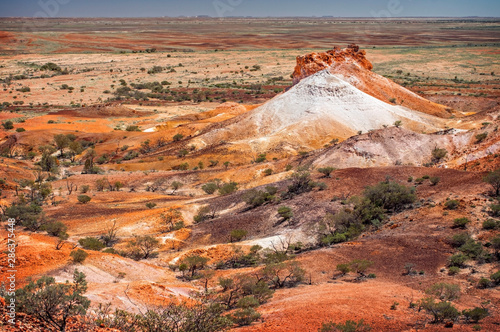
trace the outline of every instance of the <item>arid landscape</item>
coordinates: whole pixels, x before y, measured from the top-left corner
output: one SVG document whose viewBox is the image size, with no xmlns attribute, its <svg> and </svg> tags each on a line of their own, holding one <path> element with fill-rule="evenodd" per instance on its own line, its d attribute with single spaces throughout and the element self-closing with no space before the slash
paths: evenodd
<svg viewBox="0 0 500 332">
<path fill-rule="evenodd" d="M 500 20 L 491 18 L 443 19 L 228 18 L 90 19 L 50 19 L 0 18 L 0 205 L 2 213 L 0 236 L 0 331 L 322 331 L 500 331 L 500 57 Z M 61 310 L 39 304 L 59 284 L 65 304 L 70 293 L 84 296 L 66 319 Z M 84 275 L 87 287 L 64 289 L 73 280 L 75 268 Z M 9 323 L 9 302 L 17 300 L 16 324 Z M 9 295 L 9 270 L 15 270 L 16 296 Z M 35 286 L 30 280 L 46 280 L 48 284 Z M 44 310 L 57 313 L 50 320 Z"/>
</svg>

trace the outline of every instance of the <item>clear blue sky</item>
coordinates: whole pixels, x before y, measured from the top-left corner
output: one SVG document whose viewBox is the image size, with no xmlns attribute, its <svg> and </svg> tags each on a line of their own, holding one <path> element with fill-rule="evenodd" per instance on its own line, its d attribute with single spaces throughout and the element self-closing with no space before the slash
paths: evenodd
<svg viewBox="0 0 500 332">
<path fill-rule="evenodd" d="M 388 16 L 392 17 L 421 16 L 462 17 L 467 16 L 500 17 L 500 0 L 347 0 L 200 0 L 16 0 L 0 0 L 0 16 L 5 17 L 14 16 L 35 17 L 133 17 L 190 16 L 202 15 L 216 16 L 324 16 L 347 17 L 377 17 Z"/>
</svg>

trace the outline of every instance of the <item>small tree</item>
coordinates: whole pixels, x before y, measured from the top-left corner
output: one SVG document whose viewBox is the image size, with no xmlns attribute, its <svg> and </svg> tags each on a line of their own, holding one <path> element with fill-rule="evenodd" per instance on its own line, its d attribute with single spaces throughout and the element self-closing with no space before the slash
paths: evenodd
<svg viewBox="0 0 500 332">
<path fill-rule="evenodd" d="M 489 173 L 484 179 L 484 181 L 491 185 L 491 186 L 495 192 L 495 196 L 499 196 L 500 194 L 500 169 L 494 171 Z"/>
<path fill-rule="evenodd" d="M 194 278 L 197 269 L 198 270 L 203 269 L 209 260 L 208 258 L 196 255 L 192 255 L 187 257 L 183 259 L 181 264 L 185 264 L 187 266 L 187 270 L 191 273 L 191 278 Z"/>
<path fill-rule="evenodd" d="M 450 320 L 455 321 L 459 317 L 459 313 L 457 309 L 449 302 L 443 301 L 445 302 L 435 302 L 434 298 L 430 297 L 420 300 L 420 307 L 425 310 L 434 317 L 434 323 L 442 322 L 445 320 Z"/>
<path fill-rule="evenodd" d="M 54 142 L 57 148 L 60 152 L 60 156 L 63 157 L 64 155 L 64 149 L 69 146 L 70 142 L 70 141 L 66 135 L 62 134 L 59 134 L 54 136 Z"/>
<path fill-rule="evenodd" d="M 402 121 L 400 120 L 396 121 L 395 120 L 394 125 L 397 129 L 398 128 L 402 125 Z"/>
<path fill-rule="evenodd" d="M 136 251 L 140 255 L 134 256 L 140 259 L 147 259 L 155 255 L 155 250 L 159 248 L 160 245 L 157 239 L 149 235 L 143 236 L 136 236 L 134 240 L 130 241 L 128 245 L 132 250 L 132 252 Z"/>
<path fill-rule="evenodd" d="M 88 299 L 82 295 L 87 291 L 87 283 L 85 279 L 85 275 L 75 270 L 73 276 L 73 283 L 56 284 L 55 279 L 51 277 L 45 276 L 35 281 L 29 281 L 29 284 L 23 288 L 17 290 L 15 298 L 18 310 L 33 316 L 53 327 L 61 331 L 65 331 L 68 318 L 80 315 L 85 315 L 90 303 Z"/>
<path fill-rule="evenodd" d="M 487 138 L 488 134 L 487 132 L 479 134 L 478 134 L 475 136 L 476 140 L 476 144 L 478 144 L 482 142 Z"/>
<path fill-rule="evenodd" d="M 57 221 L 53 222 L 46 223 L 43 227 L 43 228 L 49 235 L 58 237 L 61 233 L 66 233 L 67 229 L 67 226 L 61 222 Z"/>
<path fill-rule="evenodd" d="M 77 198 L 80 203 L 85 204 L 86 204 L 91 201 L 91 197 L 90 197 L 86 195 L 79 195 Z"/>
<path fill-rule="evenodd" d="M 173 136 L 173 141 L 177 142 L 183 139 L 185 137 L 181 134 L 179 133 Z"/>
<path fill-rule="evenodd" d="M 326 177 L 331 177 L 331 173 L 337 169 L 333 167 L 325 167 L 323 168 L 319 168 L 318 171 L 324 175 Z"/>
<path fill-rule="evenodd" d="M 178 181 L 174 181 L 173 183 L 172 181 L 171 187 L 173 191 L 172 190 L 172 195 L 176 193 L 175 192 L 183 186 L 183 183 L 182 183 Z"/>
</svg>

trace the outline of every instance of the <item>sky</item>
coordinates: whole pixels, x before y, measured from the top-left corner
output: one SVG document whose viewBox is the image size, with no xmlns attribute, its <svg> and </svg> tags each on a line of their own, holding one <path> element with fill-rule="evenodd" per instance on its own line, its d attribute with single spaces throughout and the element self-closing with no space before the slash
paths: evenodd
<svg viewBox="0 0 500 332">
<path fill-rule="evenodd" d="M 438 17 L 465 17 L 469 16 L 500 17 L 500 0 L 344 0 L 340 1 L 336 0 L 16 0 L 0 0 L 0 17 L 136 17 L 191 16 L 206 15 L 214 17 L 243 16 L 279 17 L 284 16 L 323 16 L 346 17 L 413 17 L 417 16 Z"/>
</svg>

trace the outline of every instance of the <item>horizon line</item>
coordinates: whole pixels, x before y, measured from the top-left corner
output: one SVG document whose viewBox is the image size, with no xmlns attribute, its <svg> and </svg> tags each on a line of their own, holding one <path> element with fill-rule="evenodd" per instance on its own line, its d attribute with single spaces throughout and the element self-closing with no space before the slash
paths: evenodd
<svg viewBox="0 0 500 332">
<path fill-rule="evenodd" d="M 270 19 L 293 18 L 304 18 L 327 19 L 365 19 L 382 20 L 405 19 L 417 18 L 438 19 L 500 19 L 500 16 L 410 16 L 388 17 L 358 16 L 331 16 L 327 15 L 323 16 L 224 16 L 222 17 L 206 15 L 189 15 L 167 16 L 80 16 L 66 16 L 44 17 L 20 16 L 4 16 L 0 15 L 0 18 L 21 19 L 67 19 L 71 18 L 90 19 L 104 18 L 113 19 L 127 19 L 152 18 L 156 19 L 163 18 L 211 18 L 215 19 L 234 18 L 261 18 Z"/>
</svg>

